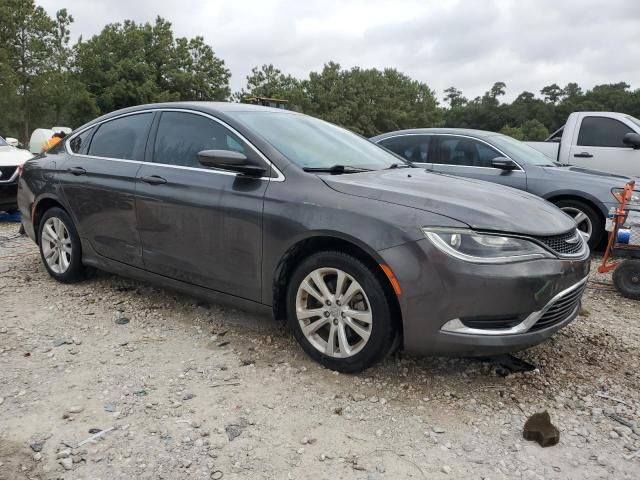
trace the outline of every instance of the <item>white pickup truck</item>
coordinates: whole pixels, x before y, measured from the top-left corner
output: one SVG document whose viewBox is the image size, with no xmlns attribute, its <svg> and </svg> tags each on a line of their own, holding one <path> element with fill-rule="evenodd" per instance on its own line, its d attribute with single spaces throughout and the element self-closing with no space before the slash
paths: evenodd
<svg viewBox="0 0 640 480">
<path fill-rule="evenodd" d="M 565 125 L 555 132 L 545 142 L 525 142 L 529 145 L 560 163 L 635 177 L 640 177 L 640 120 L 627 114 L 611 112 L 575 112 L 570 115 Z"/>
</svg>

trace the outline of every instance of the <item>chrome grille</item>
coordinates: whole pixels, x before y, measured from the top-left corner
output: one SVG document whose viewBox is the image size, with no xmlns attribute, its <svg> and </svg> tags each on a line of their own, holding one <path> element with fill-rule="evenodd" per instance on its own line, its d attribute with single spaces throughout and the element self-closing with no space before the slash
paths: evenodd
<svg viewBox="0 0 640 480">
<path fill-rule="evenodd" d="M 582 295 L 586 287 L 586 282 L 585 282 L 577 288 L 556 299 L 546 310 L 537 322 L 532 327 L 530 331 L 540 330 L 561 322 L 574 314 L 579 307 Z"/>
<path fill-rule="evenodd" d="M 582 250 L 584 241 L 581 234 L 575 229 L 564 234 L 548 236 L 533 237 L 538 241 L 542 243 L 559 255 L 574 255 L 580 253 Z M 576 239 L 578 240 L 572 243 L 571 240 Z"/>
</svg>

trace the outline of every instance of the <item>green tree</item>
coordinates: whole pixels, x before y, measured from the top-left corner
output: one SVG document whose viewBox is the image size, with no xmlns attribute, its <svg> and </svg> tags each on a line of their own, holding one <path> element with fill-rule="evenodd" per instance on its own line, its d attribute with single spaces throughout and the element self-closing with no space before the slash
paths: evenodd
<svg viewBox="0 0 640 480">
<path fill-rule="evenodd" d="M 549 131 L 542 123 L 535 119 L 531 119 L 523 123 L 520 128 L 524 137 L 523 139 L 529 141 L 542 141 L 546 139 L 549 135 Z"/>
<path fill-rule="evenodd" d="M 555 104 L 562 98 L 563 94 L 563 89 L 559 87 L 556 83 L 551 84 L 551 85 L 543 87 L 540 92 L 543 96 L 546 101 Z"/>
<path fill-rule="evenodd" d="M 525 137 L 523 132 L 521 128 L 517 127 L 512 127 L 509 125 L 505 125 L 500 131 L 501 134 L 507 135 L 518 140 L 524 140 Z"/>
<path fill-rule="evenodd" d="M 449 103 L 450 108 L 462 107 L 468 103 L 468 99 L 462 95 L 463 92 L 452 86 L 444 90 L 445 96 L 445 101 Z"/>
</svg>

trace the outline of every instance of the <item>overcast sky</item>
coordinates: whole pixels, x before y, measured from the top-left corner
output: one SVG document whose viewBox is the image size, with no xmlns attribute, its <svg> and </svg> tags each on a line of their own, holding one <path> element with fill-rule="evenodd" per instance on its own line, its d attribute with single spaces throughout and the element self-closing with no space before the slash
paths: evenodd
<svg viewBox="0 0 640 480">
<path fill-rule="evenodd" d="M 596 84 L 625 81 L 635 88 L 640 88 L 640 4 L 632 0 L 362 0 L 37 0 L 51 14 L 65 6 L 75 19 L 72 31 L 74 42 L 81 34 L 85 39 L 96 33 L 107 23 L 131 19 L 140 22 L 153 22 L 158 14 L 172 22 L 175 36 L 203 36 L 232 71 L 231 86 L 234 91 L 245 85 L 245 77 L 253 66 L 271 62 L 284 72 L 303 78 L 312 70 L 319 70 L 326 61 L 335 60 L 345 67 L 394 67 L 416 79 L 426 82 L 442 99 L 442 89 L 455 85 L 469 98 L 483 94 L 496 80 L 507 83 L 507 99 L 511 99 L 525 89 L 537 93 L 544 86 L 555 82 L 562 86 L 574 80 L 586 89 Z"/>
</svg>

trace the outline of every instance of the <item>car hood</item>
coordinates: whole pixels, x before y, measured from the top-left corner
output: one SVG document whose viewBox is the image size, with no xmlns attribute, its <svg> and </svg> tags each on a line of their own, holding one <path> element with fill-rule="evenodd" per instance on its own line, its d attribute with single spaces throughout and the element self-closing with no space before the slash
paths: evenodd
<svg viewBox="0 0 640 480">
<path fill-rule="evenodd" d="M 21 165 L 29 159 L 33 157 L 33 154 L 28 151 L 9 146 L 0 146 L 0 166 L 4 167 L 7 166 L 16 166 Z"/>
<path fill-rule="evenodd" d="M 324 182 L 331 188 L 342 193 L 410 207 L 446 216 L 464 223 L 474 229 L 542 236 L 564 233 L 575 227 L 574 221 L 553 205 L 533 195 L 511 188 L 482 181 L 466 179 L 416 169 L 398 169 L 339 175 L 320 175 Z"/>
<path fill-rule="evenodd" d="M 597 182 L 600 184 L 606 184 L 610 188 L 614 186 L 618 186 L 621 188 L 632 178 L 625 176 L 602 171 L 573 166 L 566 166 L 564 167 L 544 167 L 544 171 L 548 174 L 554 175 L 558 178 L 567 178 L 567 180 L 581 181 L 593 183 Z"/>
</svg>

